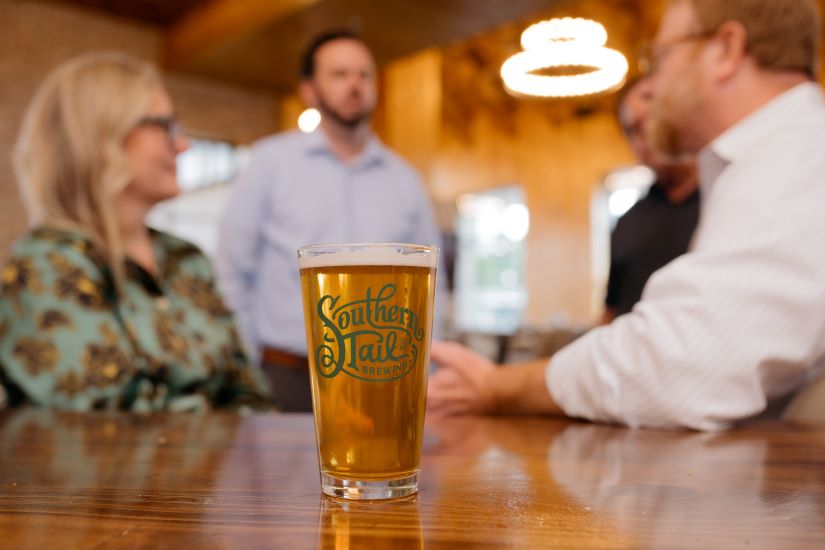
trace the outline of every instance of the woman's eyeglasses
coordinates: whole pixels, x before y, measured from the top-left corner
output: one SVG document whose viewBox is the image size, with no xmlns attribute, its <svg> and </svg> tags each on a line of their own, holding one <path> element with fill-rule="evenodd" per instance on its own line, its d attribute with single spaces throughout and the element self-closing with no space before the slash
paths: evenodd
<svg viewBox="0 0 825 550">
<path fill-rule="evenodd" d="M 169 138 L 173 141 L 186 136 L 186 130 L 178 121 L 174 116 L 145 116 L 138 121 L 135 127 L 148 126 L 159 128 L 166 133 Z"/>
</svg>

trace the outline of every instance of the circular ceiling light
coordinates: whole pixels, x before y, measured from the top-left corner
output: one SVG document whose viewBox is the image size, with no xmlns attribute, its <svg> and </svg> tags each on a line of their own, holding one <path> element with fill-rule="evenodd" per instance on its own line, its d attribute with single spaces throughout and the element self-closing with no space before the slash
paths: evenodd
<svg viewBox="0 0 825 550">
<path fill-rule="evenodd" d="M 595 94 L 616 89 L 623 83 L 628 71 L 628 62 L 620 52 L 606 47 L 607 33 L 600 23 L 583 19 L 564 18 L 540 22 L 529 27 L 522 33 L 521 43 L 524 50 L 509 58 L 501 67 L 501 75 L 508 92 L 516 96 L 560 97 L 571 97 Z M 594 69 L 587 73 L 571 75 L 543 75 L 533 73 L 540 70 L 565 67 L 586 67 Z"/>
</svg>

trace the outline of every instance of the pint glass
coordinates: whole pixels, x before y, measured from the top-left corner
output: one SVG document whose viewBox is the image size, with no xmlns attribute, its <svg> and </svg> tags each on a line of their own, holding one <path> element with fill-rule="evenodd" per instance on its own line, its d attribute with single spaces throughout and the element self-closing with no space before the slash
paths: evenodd
<svg viewBox="0 0 825 550">
<path fill-rule="evenodd" d="M 377 499 L 402 497 L 417 492 L 422 438 L 438 249 L 434 247 L 402 244 L 343 244 L 304 247 L 298 250 L 322 491 L 326 494 L 347 499 Z"/>
</svg>

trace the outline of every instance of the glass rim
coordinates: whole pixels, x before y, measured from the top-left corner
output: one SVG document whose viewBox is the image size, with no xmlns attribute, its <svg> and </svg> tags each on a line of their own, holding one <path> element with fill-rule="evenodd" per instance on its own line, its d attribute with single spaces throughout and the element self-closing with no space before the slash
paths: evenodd
<svg viewBox="0 0 825 550">
<path fill-rule="evenodd" d="M 299 258 L 314 252 L 322 253 L 356 249 L 404 249 L 410 251 L 410 253 L 420 253 L 425 254 L 440 253 L 439 247 L 432 245 L 426 245 L 409 243 L 389 242 L 352 242 L 350 243 L 339 243 L 315 244 L 302 246 L 297 249 L 297 254 Z"/>
</svg>

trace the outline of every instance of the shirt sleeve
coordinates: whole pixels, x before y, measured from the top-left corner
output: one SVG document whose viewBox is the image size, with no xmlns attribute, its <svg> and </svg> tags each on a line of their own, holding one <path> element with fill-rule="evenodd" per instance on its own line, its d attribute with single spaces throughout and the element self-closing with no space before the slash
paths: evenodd
<svg viewBox="0 0 825 550">
<path fill-rule="evenodd" d="M 123 386 L 131 377 L 135 369 L 130 359 L 132 354 L 128 338 L 112 311 L 109 298 L 112 290 L 99 269 L 88 257 L 70 246 L 60 250 L 16 256 L 6 265 L 3 274 L 3 298 L 0 305 L 0 370 L 12 400 L 69 410 L 84 411 L 97 407 L 111 405 L 120 395 Z"/>
<path fill-rule="evenodd" d="M 715 183 L 713 201 L 699 230 L 694 252 L 682 256 L 652 276 L 637 307 L 608 326 L 596 329 L 558 353 L 549 363 L 546 378 L 551 396 L 568 415 L 600 421 L 655 427 L 685 427 L 702 430 L 717 430 L 764 411 L 770 399 L 792 392 L 807 380 L 809 367 L 822 358 L 824 337 L 825 263 L 819 253 L 823 228 L 822 216 L 812 206 L 810 189 L 802 185 L 778 187 L 775 182 L 805 182 L 813 186 L 822 180 L 813 169 L 810 173 L 791 173 L 787 166 L 775 166 L 753 160 L 739 173 Z"/>
<path fill-rule="evenodd" d="M 263 242 L 260 229 L 267 212 L 267 192 L 271 182 L 265 170 L 265 160 L 260 154 L 260 149 L 255 149 L 250 163 L 233 184 L 229 201 L 220 230 L 215 265 L 219 288 L 226 303 L 233 312 L 242 338 L 249 354 L 254 354 L 257 348 L 257 341 L 252 309 L 253 303 L 252 293 L 259 270 L 259 264 Z"/>
</svg>

